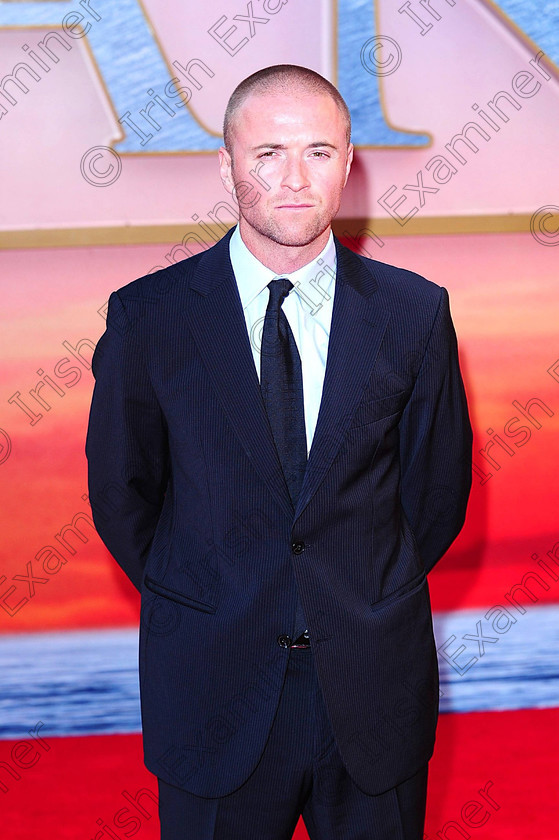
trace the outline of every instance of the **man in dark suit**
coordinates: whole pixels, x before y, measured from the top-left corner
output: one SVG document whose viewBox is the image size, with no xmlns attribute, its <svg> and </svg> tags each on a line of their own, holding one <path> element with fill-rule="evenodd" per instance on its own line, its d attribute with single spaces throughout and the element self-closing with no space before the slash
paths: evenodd
<svg viewBox="0 0 559 840">
<path fill-rule="evenodd" d="M 306 68 L 284 65 L 261 70 L 241 83 L 228 102 L 220 160 L 222 183 L 240 199 L 240 223 L 211 249 L 127 285 L 110 296 L 107 326 L 93 358 L 95 385 L 87 443 L 92 509 L 101 538 L 141 594 L 140 677 L 145 763 L 158 778 L 163 840 L 288 840 L 301 813 L 312 840 L 421 840 L 423 831 L 428 762 L 433 750 L 438 708 L 438 673 L 426 576 L 462 528 L 471 481 L 471 431 L 446 290 L 409 271 L 357 256 L 330 233 L 352 162 L 349 112 L 335 87 Z M 246 193 L 256 176 L 262 191 Z"/>
</svg>

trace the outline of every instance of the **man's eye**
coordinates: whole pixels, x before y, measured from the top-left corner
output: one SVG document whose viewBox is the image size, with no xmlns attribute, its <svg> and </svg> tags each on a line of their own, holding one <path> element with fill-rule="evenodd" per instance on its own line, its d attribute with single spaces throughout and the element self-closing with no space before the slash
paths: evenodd
<svg viewBox="0 0 559 840">
<path fill-rule="evenodd" d="M 320 157 L 324 157 L 327 158 L 329 156 L 326 152 L 320 151 L 314 151 L 312 154 L 312 156 Z"/>
<path fill-rule="evenodd" d="M 260 158 L 265 157 L 270 157 L 274 155 L 275 153 L 275 151 L 271 150 L 273 151 L 268 151 L 263 153 L 260 155 L 259 156 Z"/>
</svg>

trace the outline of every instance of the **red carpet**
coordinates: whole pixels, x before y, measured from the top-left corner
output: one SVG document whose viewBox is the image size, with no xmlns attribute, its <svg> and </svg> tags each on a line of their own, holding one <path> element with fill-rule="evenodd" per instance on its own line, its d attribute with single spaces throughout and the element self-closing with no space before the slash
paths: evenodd
<svg viewBox="0 0 559 840">
<path fill-rule="evenodd" d="M 559 709 L 448 715 L 441 716 L 435 755 L 431 763 L 428 811 L 425 840 L 541 840 L 557 840 L 559 819 L 557 799 L 559 740 Z M 11 840 L 121 840 L 127 837 L 158 840 L 155 778 L 143 768 L 140 736 L 100 736 L 77 738 L 53 738 L 43 733 L 43 740 L 27 753 L 21 747 L 15 750 L 20 766 L 14 765 L 12 757 L 13 741 L 0 742 L 0 782 L 9 789 L 1 788 L 2 816 L 2 837 Z M 296 840 L 307 840 L 306 830 L 301 822 L 295 835 Z M 10 776 L 9 767 L 21 778 Z"/>
</svg>

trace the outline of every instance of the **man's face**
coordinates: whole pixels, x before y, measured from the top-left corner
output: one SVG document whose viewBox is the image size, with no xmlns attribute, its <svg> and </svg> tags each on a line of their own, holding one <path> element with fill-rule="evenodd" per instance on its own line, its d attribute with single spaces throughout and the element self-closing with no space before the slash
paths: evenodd
<svg viewBox="0 0 559 840">
<path fill-rule="evenodd" d="M 235 116 L 231 131 L 230 154 L 224 147 L 220 149 L 220 172 L 224 184 L 230 192 L 242 182 L 253 185 L 256 191 L 246 193 L 247 187 L 239 187 L 240 231 L 246 244 L 259 251 L 276 245 L 294 247 L 309 245 L 327 231 L 340 206 L 342 190 L 347 182 L 354 148 L 347 143 L 344 119 L 334 100 L 326 94 L 313 94 L 296 88 L 289 93 L 254 94 L 248 97 Z M 258 184 L 251 170 L 270 188 Z M 254 203 L 258 191 L 260 198 Z M 247 197 L 243 203 L 243 191 Z"/>
</svg>

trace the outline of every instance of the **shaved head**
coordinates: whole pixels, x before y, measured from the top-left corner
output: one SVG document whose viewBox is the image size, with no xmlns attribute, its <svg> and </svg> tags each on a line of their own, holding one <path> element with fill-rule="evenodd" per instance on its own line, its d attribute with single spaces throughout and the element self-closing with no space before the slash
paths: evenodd
<svg viewBox="0 0 559 840">
<path fill-rule="evenodd" d="M 231 135 L 238 112 L 245 101 L 250 95 L 282 93 L 288 93 L 296 90 L 309 94 L 326 94 L 333 99 L 341 113 L 346 129 L 346 138 L 349 145 L 351 133 L 351 119 L 348 107 L 337 89 L 326 79 L 314 71 L 302 66 L 286 64 L 281 64 L 268 67 L 258 71 L 243 80 L 233 92 L 228 102 L 225 113 L 223 127 L 224 144 L 227 149 L 231 150 Z"/>
</svg>

